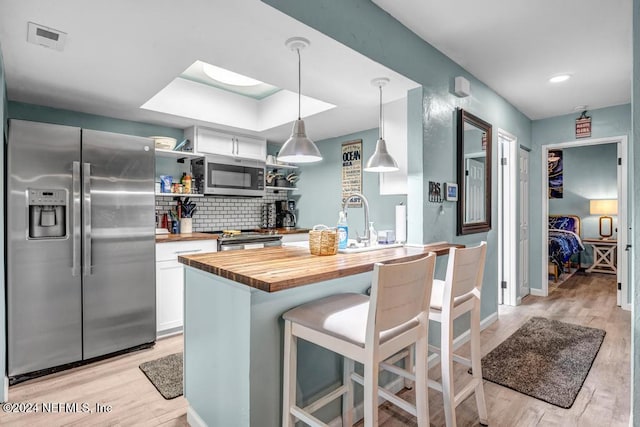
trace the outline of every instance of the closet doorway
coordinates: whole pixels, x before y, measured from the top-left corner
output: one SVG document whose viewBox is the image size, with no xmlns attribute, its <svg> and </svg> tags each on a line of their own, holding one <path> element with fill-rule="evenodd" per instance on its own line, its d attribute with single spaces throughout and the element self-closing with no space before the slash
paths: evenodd
<svg viewBox="0 0 640 427">
<path fill-rule="evenodd" d="M 498 303 L 512 306 L 519 305 L 523 296 L 529 294 L 529 212 L 528 149 L 519 147 L 515 136 L 498 128 L 499 163 L 498 176 L 498 198 L 499 202 L 498 215 L 499 250 L 498 259 L 499 282 L 498 297 Z"/>
</svg>

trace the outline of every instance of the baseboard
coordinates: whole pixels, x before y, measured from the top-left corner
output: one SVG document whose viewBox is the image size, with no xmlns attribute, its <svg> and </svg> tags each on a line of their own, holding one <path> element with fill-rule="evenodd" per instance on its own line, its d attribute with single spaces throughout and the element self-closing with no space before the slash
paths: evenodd
<svg viewBox="0 0 640 427">
<path fill-rule="evenodd" d="M 174 336 L 183 333 L 183 326 L 176 326 L 178 327 L 169 328 L 162 331 L 158 331 L 156 337 L 157 340 L 166 338 Z"/>
<path fill-rule="evenodd" d="M 385 387 L 386 389 L 394 394 L 398 393 L 400 391 L 404 388 L 404 378 L 398 377 L 390 383 Z M 364 418 L 364 402 L 360 402 L 359 404 L 355 406 L 353 414 L 353 422 L 355 423 L 359 421 Z M 330 427 L 342 427 L 342 419 L 340 415 L 329 422 L 328 425 Z M 378 396 L 378 406 L 384 403 L 387 400 Z"/>
<path fill-rule="evenodd" d="M 530 294 L 534 296 L 546 297 L 548 295 L 543 291 L 545 290 L 540 289 L 530 288 Z"/>
<path fill-rule="evenodd" d="M 188 423 L 190 427 L 208 427 L 207 425 L 197 413 L 191 406 L 188 406 L 187 411 L 187 423 Z"/>
</svg>

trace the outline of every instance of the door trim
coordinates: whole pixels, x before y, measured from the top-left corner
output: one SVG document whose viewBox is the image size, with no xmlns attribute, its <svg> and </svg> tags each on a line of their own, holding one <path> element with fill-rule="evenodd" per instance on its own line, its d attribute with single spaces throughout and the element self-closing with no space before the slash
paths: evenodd
<svg viewBox="0 0 640 427">
<path fill-rule="evenodd" d="M 518 173 L 516 167 L 518 163 L 518 150 L 517 137 L 498 127 L 499 158 L 498 179 L 498 198 L 499 202 L 498 217 L 498 270 L 499 274 L 498 287 L 498 297 L 499 303 L 514 306 L 518 305 L 518 277 L 517 273 L 518 263 L 517 227 L 516 225 L 518 196 L 517 191 L 517 183 Z M 506 288 L 503 295 L 501 285 L 502 281 L 506 282 Z M 505 153 L 503 143 L 508 144 L 508 152 Z M 507 165 L 502 166 L 504 157 Z"/>
<path fill-rule="evenodd" d="M 549 150 L 607 144 L 617 144 L 617 156 L 621 159 L 621 163 L 617 170 L 618 223 L 617 248 L 618 254 L 626 253 L 625 251 L 628 239 L 628 222 L 627 218 L 628 194 L 628 139 L 627 135 L 571 141 L 559 143 L 545 144 L 541 146 L 541 167 L 542 171 L 541 194 L 541 204 L 542 208 L 541 223 L 542 232 L 541 247 L 543 252 L 540 256 L 541 289 L 531 289 L 531 294 L 542 296 L 548 296 L 548 258 L 545 254 L 548 238 L 548 229 L 546 225 L 548 220 L 548 182 L 547 159 Z M 620 307 L 629 311 L 631 307 L 628 296 L 628 260 L 623 259 L 621 268 L 619 255 L 618 266 L 618 280 L 621 284 L 620 297 Z"/>
</svg>

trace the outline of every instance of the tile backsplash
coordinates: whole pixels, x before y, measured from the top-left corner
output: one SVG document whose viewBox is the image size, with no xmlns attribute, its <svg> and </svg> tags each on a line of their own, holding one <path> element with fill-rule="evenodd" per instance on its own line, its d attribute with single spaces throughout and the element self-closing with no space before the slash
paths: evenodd
<svg viewBox="0 0 640 427">
<path fill-rule="evenodd" d="M 262 221 L 262 204 L 288 199 L 286 193 L 279 193 L 267 192 L 264 197 L 252 198 L 199 197 L 190 199 L 197 204 L 197 211 L 193 218 L 193 231 L 196 232 L 229 229 L 244 229 L 259 228 Z M 172 196 L 156 196 L 155 203 L 156 212 L 161 215 L 177 205 Z"/>
</svg>

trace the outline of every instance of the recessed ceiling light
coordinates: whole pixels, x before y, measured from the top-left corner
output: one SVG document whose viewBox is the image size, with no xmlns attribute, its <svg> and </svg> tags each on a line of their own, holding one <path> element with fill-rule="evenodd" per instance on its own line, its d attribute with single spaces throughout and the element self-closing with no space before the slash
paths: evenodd
<svg viewBox="0 0 640 427">
<path fill-rule="evenodd" d="M 565 81 L 571 78 L 571 75 L 569 74 L 560 74 L 554 76 L 549 79 L 549 82 L 554 83 L 564 82 Z"/>
<path fill-rule="evenodd" d="M 238 86 L 255 86 L 263 83 L 262 82 L 245 76 L 219 67 L 209 64 L 203 63 L 203 72 L 212 79 L 229 85 Z"/>
</svg>

